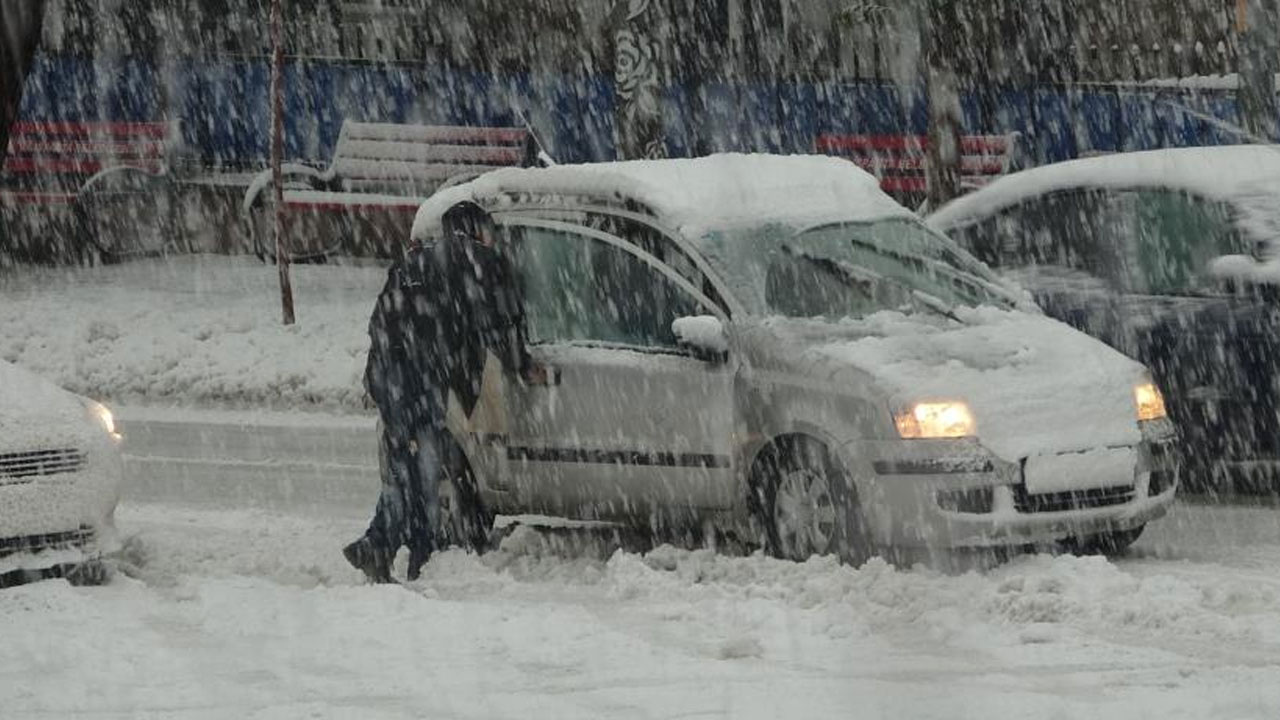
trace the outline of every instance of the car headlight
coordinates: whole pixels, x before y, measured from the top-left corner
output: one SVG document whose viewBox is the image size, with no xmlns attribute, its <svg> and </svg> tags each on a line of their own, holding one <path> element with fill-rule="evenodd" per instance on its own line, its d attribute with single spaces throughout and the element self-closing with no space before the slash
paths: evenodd
<svg viewBox="0 0 1280 720">
<path fill-rule="evenodd" d="M 902 411 L 895 414 L 895 424 L 899 435 L 903 438 L 915 439 L 920 438 L 958 438 L 976 435 L 976 424 L 969 408 L 964 402 L 953 401 L 951 402 L 932 402 L 918 403 Z"/>
<path fill-rule="evenodd" d="M 91 416 L 96 419 L 112 439 L 119 440 L 123 437 L 117 430 L 112 412 L 103 404 L 91 401 L 87 404 L 87 408 Z"/>
<path fill-rule="evenodd" d="M 1147 382 L 1134 386 L 1134 394 L 1137 410 L 1138 421 L 1149 421 L 1167 418 L 1167 414 L 1163 396 L 1154 383 Z"/>
</svg>

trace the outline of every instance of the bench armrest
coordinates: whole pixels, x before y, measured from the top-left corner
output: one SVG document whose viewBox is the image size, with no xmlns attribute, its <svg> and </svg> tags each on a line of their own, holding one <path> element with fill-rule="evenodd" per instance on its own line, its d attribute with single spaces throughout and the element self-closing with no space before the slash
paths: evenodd
<svg viewBox="0 0 1280 720">
<path fill-rule="evenodd" d="M 306 165 L 286 163 L 282 165 L 282 180 L 287 184 L 292 182 L 307 185 L 312 189 L 322 190 L 329 189 L 332 179 L 329 174 Z M 263 195 L 270 190 L 273 177 L 272 170 L 268 169 L 257 174 L 247 187 L 242 203 L 242 212 L 247 215 L 264 199 Z"/>
</svg>

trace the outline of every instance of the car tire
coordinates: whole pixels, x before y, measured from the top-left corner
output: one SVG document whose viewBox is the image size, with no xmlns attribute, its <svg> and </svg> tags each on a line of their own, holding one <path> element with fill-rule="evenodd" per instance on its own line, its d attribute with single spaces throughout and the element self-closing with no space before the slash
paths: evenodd
<svg viewBox="0 0 1280 720">
<path fill-rule="evenodd" d="M 455 446 L 447 450 L 438 496 L 440 505 L 440 548 L 456 547 L 482 554 L 489 549 L 495 516 L 484 506 L 476 476 L 461 450 Z"/>
<path fill-rule="evenodd" d="M 1100 555 L 1108 557 L 1115 557 L 1122 556 L 1134 542 L 1138 540 L 1145 528 L 1145 524 L 1127 530 L 1107 532 L 1084 536 L 1070 540 L 1067 544 L 1068 550 L 1074 554 L 1081 555 Z"/>
<path fill-rule="evenodd" d="M 113 576 L 112 568 L 103 560 L 94 558 L 70 567 L 65 572 L 64 577 L 71 586 L 84 587 L 102 586 L 109 583 Z"/>
<path fill-rule="evenodd" d="M 777 558 L 802 561 L 813 555 L 838 555 L 842 561 L 856 565 L 864 562 L 869 555 L 869 545 L 857 500 L 856 491 L 846 474 L 842 472 L 821 442 L 805 438 L 784 438 L 765 448 L 757 459 L 751 478 L 752 502 L 755 516 L 763 531 L 763 543 L 767 553 Z"/>
</svg>

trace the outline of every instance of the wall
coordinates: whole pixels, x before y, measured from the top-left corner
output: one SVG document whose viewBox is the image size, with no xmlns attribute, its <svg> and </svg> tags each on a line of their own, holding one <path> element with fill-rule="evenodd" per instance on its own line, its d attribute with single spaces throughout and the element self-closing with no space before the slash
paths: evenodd
<svg viewBox="0 0 1280 720">
<path fill-rule="evenodd" d="M 289 160 L 325 164 L 344 119 L 435 124 L 512 125 L 525 113 L 554 156 L 564 163 L 613 159 L 613 87 L 608 75 L 494 74 L 416 66 L 312 60 L 289 63 L 286 75 L 286 155 Z M 110 66 L 76 57 L 39 56 L 23 96 L 22 120 L 175 120 L 191 155 L 203 168 L 228 171 L 260 168 L 266 165 L 269 67 L 263 59 L 184 59 L 159 67 L 130 58 Z M 966 133 L 1023 132 L 1034 160 L 1042 163 L 1097 152 L 1233 142 L 1235 138 L 1180 107 L 1237 124 L 1235 95 L 1231 90 L 1153 89 L 1098 85 L 1003 91 L 963 97 Z M 709 151 L 809 152 L 818 133 L 925 133 L 926 114 L 923 96 L 884 82 L 740 81 L 699 84 L 710 123 Z M 666 128 L 671 155 L 687 155 L 692 147 L 691 90 L 675 84 L 667 90 Z"/>
</svg>

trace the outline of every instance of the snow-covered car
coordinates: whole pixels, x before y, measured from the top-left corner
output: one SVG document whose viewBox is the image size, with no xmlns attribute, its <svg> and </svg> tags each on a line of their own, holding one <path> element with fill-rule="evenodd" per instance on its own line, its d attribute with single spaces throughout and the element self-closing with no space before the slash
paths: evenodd
<svg viewBox="0 0 1280 720">
<path fill-rule="evenodd" d="M 437 194 L 420 207 L 413 234 L 427 244 L 438 238 L 441 213 L 458 200 L 472 200 L 490 209 L 503 228 L 524 287 L 532 355 L 548 379 L 545 385 L 507 380 L 505 418 L 449 418 L 477 485 L 444 489 L 465 528 L 497 512 L 614 521 L 663 532 L 729 531 L 791 559 L 832 552 L 854 561 L 879 548 L 992 547 L 1064 542 L 1099 551 L 1127 547 L 1173 500 L 1176 478 L 1161 395 L 1141 365 L 1082 333 L 1045 316 L 1024 296 L 1014 294 L 978 262 L 880 191 L 874 178 L 844 160 L 805 156 L 723 155 L 691 160 L 643 161 L 494 172 Z"/>
<path fill-rule="evenodd" d="M 1169 412 L 1188 450 L 1185 479 L 1198 487 L 1216 490 L 1271 490 L 1280 476 L 1280 273 L 1276 269 L 1276 242 L 1280 237 L 1280 147 L 1231 146 L 1124 153 L 1054 164 L 1010 175 L 939 209 L 927 221 L 994 268 L 1029 289 L 1048 314 L 1092 334 L 1151 367 L 1159 385 L 1169 393 Z"/>
<path fill-rule="evenodd" d="M 115 544 L 114 511 L 119 497 L 122 475 L 120 438 L 110 411 L 100 404 L 71 393 L 42 378 L 12 364 L 0 360 L 0 587 L 39 576 L 79 575 L 88 582 L 96 577 L 101 568 L 85 569 Z"/>
</svg>

